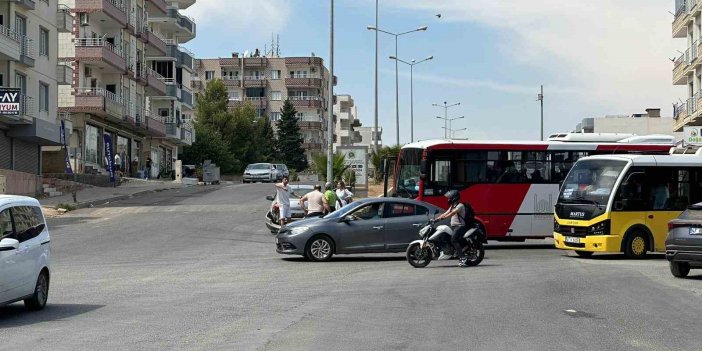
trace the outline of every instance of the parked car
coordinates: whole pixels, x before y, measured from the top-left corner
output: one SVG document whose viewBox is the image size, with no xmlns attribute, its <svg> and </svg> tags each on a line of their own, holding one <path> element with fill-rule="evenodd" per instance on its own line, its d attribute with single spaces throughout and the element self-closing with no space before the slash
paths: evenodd
<svg viewBox="0 0 702 351">
<path fill-rule="evenodd" d="M 689 207 L 677 218 L 668 223 L 669 232 L 665 242 L 666 248 L 666 257 L 670 263 L 670 270 L 674 277 L 685 278 L 689 273 L 691 268 L 702 268 L 702 202 Z"/>
<path fill-rule="evenodd" d="M 415 200 L 398 198 L 370 198 L 356 201 L 341 209 L 321 218 L 304 219 L 283 227 L 276 236 L 276 251 L 281 254 L 302 255 L 313 261 L 328 261 L 336 254 L 405 252 L 410 242 L 417 239 L 420 227 L 443 210 L 433 205 Z"/>
<path fill-rule="evenodd" d="M 280 229 L 279 222 L 280 219 L 279 214 L 279 206 L 276 191 L 276 194 L 267 196 L 266 199 L 272 202 L 269 210 L 266 215 L 266 225 L 271 232 L 276 232 Z M 304 218 L 306 206 L 304 208 L 300 206 L 298 198 L 291 197 L 290 200 L 291 220 L 294 221 Z M 290 184 L 288 185 L 298 196 L 303 196 L 314 189 L 313 185 L 294 185 Z"/>
<path fill-rule="evenodd" d="M 23 300 L 26 308 L 33 310 L 41 310 L 46 304 L 49 290 L 50 274 L 50 235 L 39 203 L 36 199 L 20 196 L 0 195 L 0 306 Z"/>
<path fill-rule="evenodd" d="M 273 182 L 277 180 L 278 174 L 276 169 L 274 165 L 269 163 L 257 163 L 255 164 L 249 164 L 244 172 L 243 179 L 242 178 L 243 183 L 258 182 Z"/>
<path fill-rule="evenodd" d="M 274 165 L 278 173 L 278 180 L 282 180 L 283 177 L 289 177 L 289 171 L 286 165 L 282 164 L 276 164 Z"/>
</svg>

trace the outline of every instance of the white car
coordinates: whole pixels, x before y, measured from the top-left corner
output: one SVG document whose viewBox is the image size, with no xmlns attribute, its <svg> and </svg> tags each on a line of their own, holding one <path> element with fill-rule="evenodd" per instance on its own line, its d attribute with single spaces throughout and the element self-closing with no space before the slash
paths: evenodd
<svg viewBox="0 0 702 351">
<path fill-rule="evenodd" d="M 277 232 L 280 228 L 278 223 L 280 218 L 279 215 L 279 206 L 277 198 L 277 191 L 276 194 L 265 197 L 267 200 L 272 201 L 270 208 L 266 215 L 266 226 L 273 232 Z M 305 202 L 305 208 L 302 208 L 299 203 L 299 198 L 293 197 L 291 196 L 290 200 L 291 220 L 294 221 L 304 218 L 305 214 L 306 204 Z M 290 189 L 301 197 L 314 190 L 314 185 L 289 184 Z"/>
<path fill-rule="evenodd" d="M 48 297 L 50 277 L 50 236 L 40 204 L 36 199 L 28 197 L 8 195 L 0 195 L 0 306 L 23 300 L 26 308 L 32 310 L 39 310 L 44 308 Z"/>
</svg>

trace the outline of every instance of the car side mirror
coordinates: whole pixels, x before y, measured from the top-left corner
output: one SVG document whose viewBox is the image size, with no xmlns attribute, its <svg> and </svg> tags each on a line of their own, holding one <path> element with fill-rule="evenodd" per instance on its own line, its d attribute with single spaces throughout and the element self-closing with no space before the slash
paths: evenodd
<svg viewBox="0 0 702 351">
<path fill-rule="evenodd" d="M 3 251 L 10 251 L 19 249 L 19 241 L 15 239 L 7 238 L 0 240 L 0 252 Z"/>
<path fill-rule="evenodd" d="M 274 196 L 270 195 L 266 196 L 266 198 L 268 201 L 272 201 L 274 200 Z"/>
<path fill-rule="evenodd" d="M 356 220 L 356 218 L 355 217 L 351 215 L 346 215 L 348 216 L 344 216 L 341 220 L 341 222 L 348 223 Z"/>
</svg>

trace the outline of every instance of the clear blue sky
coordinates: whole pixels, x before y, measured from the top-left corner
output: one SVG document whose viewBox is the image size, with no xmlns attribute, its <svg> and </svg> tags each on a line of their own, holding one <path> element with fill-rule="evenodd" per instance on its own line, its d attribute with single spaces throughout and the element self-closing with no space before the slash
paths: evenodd
<svg viewBox="0 0 702 351">
<path fill-rule="evenodd" d="M 443 137 L 443 122 L 435 118 L 444 111 L 431 103 L 461 102 L 461 106 L 450 110 L 450 116 L 466 115 L 465 119 L 454 122 L 454 129 L 469 128 L 456 136 L 477 139 L 539 139 L 539 105 L 535 100 L 541 83 L 545 85 L 545 106 L 546 134 L 571 130 L 582 118 L 611 114 L 631 114 L 649 107 L 661 107 L 665 116 L 672 113 L 671 103 L 684 96 L 684 90 L 671 86 L 671 58 L 685 41 L 670 38 L 672 1 L 624 0 L 615 4 L 607 0 L 594 0 L 585 4 L 566 4 L 549 0 L 541 4 L 516 0 L 488 1 L 381 0 L 380 28 L 398 33 L 427 24 L 429 30 L 400 37 L 399 57 L 409 61 L 433 55 L 435 59 L 416 66 L 414 83 L 415 139 Z M 313 52 L 329 62 L 329 1 L 313 0 L 200 0 L 187 12 L 198 21 L 198 37 L 186 45 L 200 57 L 227 57 L 233 52 L 270 46 L 271 34 L 280 35 L 281 55 L 286 56 L 308 55 Z M 373 81 L 374 35 L 365 27 L 374 22 L 374 0 L 336 0 L 335 75 L 340 79 L 334 93 L 348 93 L 354 97 L 363 126 L 373 126 Z M 379 116 L 386 144 L 395 142 L 395 84 L 394 64 L 387 56 L 394 54 L 394 37 L 381 34 L 379 58 Z M 409 142 L 409 67 L 400 65 L 400 142 Z"/>
</svg>

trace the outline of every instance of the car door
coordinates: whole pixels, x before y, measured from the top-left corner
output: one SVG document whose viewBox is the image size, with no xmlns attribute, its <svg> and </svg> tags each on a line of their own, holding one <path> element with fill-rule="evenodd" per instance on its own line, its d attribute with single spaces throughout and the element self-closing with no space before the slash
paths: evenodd
<svg viewBox="0 0 702 351">
<path fill-rule="evenodd" d="M 45 228 L 38 226 L 44 222 L 38 218 L 36 213 L 31 206 L 16 206 L 11 209 L 17 239 L 20 243 L 16 261 L 20 274 L 21 280 L 18 292 L 23 296 L 31 294 L 34 289 L 37 276 L 36 266 L 41 254 L 41 245 L 38 236 Z"/>
<path fill-rule="evenodd" d="M 404 251 L 411 241 L 418 239 L 418 231 L 422 225 L 427 222 L 428 209 L 423 206 L 397 202 L 399 203 L 390 203 L 387 207 L 386 211 L 387 215 L 385 233 L 385 244 L 387 250 L 394 251 Z"/>
<path fill-rule="evenodd" d="M 349 214 L 347 217 L 354 219 L 348 221 L 344 220 L 337 222 L 334 238 L 336 243 L 338 252 L 376 252 L 383 251 L 385 247 L 384 230 L 385 232 L 384 206 L 384 202 L 374 202 L 360 207 Z"/>
<path fill-rule="evenodd" d="M 19 250 L 8 250 L 6 251 L 0 251 L 0 303 L 10 300 L 17 297 L 15 292 L 21 284 L 22 277 L 20 268 L 17 262 Z M 7 238 L 16 238 L 9 208 L 0 210 L 0 240 Z"/>
</svg>

